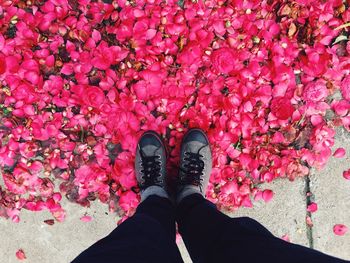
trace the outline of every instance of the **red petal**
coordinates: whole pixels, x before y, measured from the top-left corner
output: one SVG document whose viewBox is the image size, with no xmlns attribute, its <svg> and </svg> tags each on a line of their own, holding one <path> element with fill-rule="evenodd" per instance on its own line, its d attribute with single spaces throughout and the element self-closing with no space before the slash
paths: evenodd
<svg viewBox="0 0 350 263">
<path fill-rule="evenodd" d="M 348 170 L 343 172 L 343 177 L 348 180 L 350 180 L 350 169 Z"/>
<path fill-rule="evenodd" d="M 26 259 L 26 256 L 23 250 L 21 249 L 20 249 L 16 252 L 16 256 L 19 260 L 23 260 Z"/>
</svg>

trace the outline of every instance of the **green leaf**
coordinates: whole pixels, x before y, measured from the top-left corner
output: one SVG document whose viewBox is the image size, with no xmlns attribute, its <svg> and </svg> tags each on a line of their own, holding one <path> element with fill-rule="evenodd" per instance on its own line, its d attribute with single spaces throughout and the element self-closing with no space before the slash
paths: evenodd
<svg viewBox="0 0 350 263">
<path fill-rule="evenodd" d="M 348 23 L 346 23 L 341 25 L 334 29 L 334 30 L 338 30 L 343 29 L 349 27 L 350 27 L 350 22 Z"/>
<path fill-rule="evenodd" d="M 184 0 L 179 0 L 178 3 L 178 4 L 183 10 L 184 6 Z"/>
<path fill-rule="evenodd" d="M 11 112 L 8 108 L 4 108 L 3 111 L 3 112 L 5 115 L 5 116 L 10 114 Z"/>
<path fill-rule="evenodd" d="M 337 37 L 333 43 L 333 45 L 334 45 L 342 41 L 347 41 L 348 39 L 348 37 L 344 35 L 341 35 Z"/>
</svg>

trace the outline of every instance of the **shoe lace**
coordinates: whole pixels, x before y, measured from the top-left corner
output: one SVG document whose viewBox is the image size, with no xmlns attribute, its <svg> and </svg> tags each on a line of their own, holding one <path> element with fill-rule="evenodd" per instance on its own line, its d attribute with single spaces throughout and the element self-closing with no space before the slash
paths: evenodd
<svg viewBox="0 0 350 263">
<path fill-rule="evenodd" d="M 204 167 L 204 161 L 200 159 L 204 156 L 200 155 L 202 154 L 190 152 L 186 152 L 184 153 L 185 157 L 184 160 L 187 161 L 184 165 L 184 169 L 181 169 L 184 173 L 187 176 L 180 178 L 180 183 L 184 185 L 191 184 L 197 186 L 202 186 L 201 180 L 202 182 L 203 178 L 202 178 Z"/>
<path fill-rule="evenodd" d="M 161 180 L 159 179 L 161 176 L 161 163 L 160 158 L 162 158 L 158 155 L 148 156 L 147 157 L 141 149 L 141 162 L 143 170 L 142 168 L 141 172 L 142 174 L 141 178 L 145 181 L 141 184 L 141 189 L 144 189 L 150 186 L 155 185 L 161 185 Z"/>
</svg>

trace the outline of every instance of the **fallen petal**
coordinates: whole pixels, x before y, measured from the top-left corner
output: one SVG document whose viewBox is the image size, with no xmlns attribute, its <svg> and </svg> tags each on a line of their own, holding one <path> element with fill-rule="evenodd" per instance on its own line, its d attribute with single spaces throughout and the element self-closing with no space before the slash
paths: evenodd
<svg viewBox="0 0 350 263">
<path fill-rule="evenodd" d="M 274 195 L 273 191 L 271 190 L 264 190 L 262 194 L 262 197 L 265 202 L 270 202 Z"/>
<path fill-rule="evenodd" d="M 281 238 L 286 241 L 289 242 L 290 242 L 290 239 L 288 235 L 286 234 L 281 237 Z"/>
<path fill-rule="evenodd" d="M 93 219 L 92 218 L 91 216 L 82 216 L 80 219 L 81 221 L 85 222 L 89 222 Z"/>
<path fill-rule="evenodd" d="M 347 226 L 346 226 L 342 224 L 336 224 L 335 226 L 334 224 L 333 230 L 334 234 L 340 236 L 342 236 L 346 234 L 348 230 Z"/>
<path fill-rule="evenodd" d="M 343 158 L 346 154 L 346 150 L 343 148 L 338 148 L 333 154 L 334 157 L 339 158 Z"/>
<path fill-rule="evenodd" d="M 312 217 L 308 216 L 306 218 L 306 223 L 309 227 L 313 227 L 313 223 L 311 218 Z"/>
<path fill-rule="evenodd" d="M 54 225 L 55 221 L 52 219 L 47 219 L 49 220 L 44 220 L 44 224 L 45 223 L 49 225 Z"/>
<path fill-rule="evenodd" d="M 309 212 L 313 213 L 317 211 L 318 209 L 318 207 L 316 203 L 312 203 L 308 205 L 307 210 Z"/>
<path fill-rule="evenodd" d="M 350 169 L 348 170 L 343 172 L 343 177 L 348 180 L 350 180 Z"/>
<path fill-rule="evenodd" d="M 23 250 L 21 249 L 20 249 L 16 252 L 16 256 L 19 260 L 23 260 L 26 259 L 26 256 Z"/>
</svg>

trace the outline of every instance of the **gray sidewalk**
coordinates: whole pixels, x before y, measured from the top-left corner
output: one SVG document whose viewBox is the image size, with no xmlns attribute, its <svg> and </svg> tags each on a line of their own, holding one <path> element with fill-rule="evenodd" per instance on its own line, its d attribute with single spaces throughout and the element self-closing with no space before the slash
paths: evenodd
<svg viewBox="0 0 350 263">
<path fill-rule="evenodd" d="M 338 131 L 335 148 L 342 147 L 347 148 L 347 157 L 340 159 L 332 158 L 326 168 L 321 171 L 313 171 L 309 178 L 300 178 L 292 183 L 281 179 L 264 186 L 273 190 L 275 194 L 271 202 L 267 203 L 261 202 L 255 202 L 252 209 L 243 208 L 229 215 L 234 217 L 243 216 L 249 216 L 259 221 L 274 234 L 279 237 L 288 235 L 291 242 L 311 247 L 338 257 L 350 260 L 350 232 L 343 236 L 336 236 L 333 232 L 333 225 L 338 223 L 345 224 L 350 228 L 350 182 L 342 177 L 342 171 L 350 168 L 350 135 L 342 131 Z M 91 208 L 84 208 L 77 205 L 65 202 L 64 207 L 67 211 L 67 217 L 64 223 L 56 223 L 51 226 L 42 222 L 53 217 L 47 212 L 29 212 L 24 210 L 21 215 L 21 223 L 15 224 L 0 217 L 0 231 L 1 235 L 0 244 L 1 263 L 18 262 L 15 253 L 20 248 L 24 249 L 27 259 L 23 262 L 44 263 L 66 263 L 76 257 L 79 253 L 99 239 L 105 236 L 115 228 L 118 220 L 114 214 L 109 213 L 106 205 L 97 202 L 93 203 Z M 309 190 L 313 193 L 312 199 L 318 204 L 318 211 L 311 215 L 314 226 L 311 228 L 307 226 L 305 219 L 307 215 L 306 206 L 306 194 Z M 91 222 L 84 223 L 78 219 L 86 213 L 94 218 Z M 183 244 L 179 243 L 180 247 L 186 262 L 191 262 Z"/>
<path fill-rule="evenodd" d="M 350 169 L 350 134 L 342 130 L 338 130 L 337 137 L 334 149 L 341 147 L 345 148 L 347 153 L 346 157 L 341 159 L 331 158 L 327 166 L 324 170 L 318 172 L 314 170 L 310 178 L 310 190 L 314 195 L 315 201 L 318 205 L 318 211 L 312 215 L 314 226 L 312 229 L 312 237 L 313 247 L 326 253 L 346 259 L 350 261 L 350 180 L 343 179 L 343 171 L 349 169 Z M 343 236 L 337 236 L 333 234 L 333 226 L 336 224 L 345 224 L 349 230 L 347 234 Z"/>
</svg>

